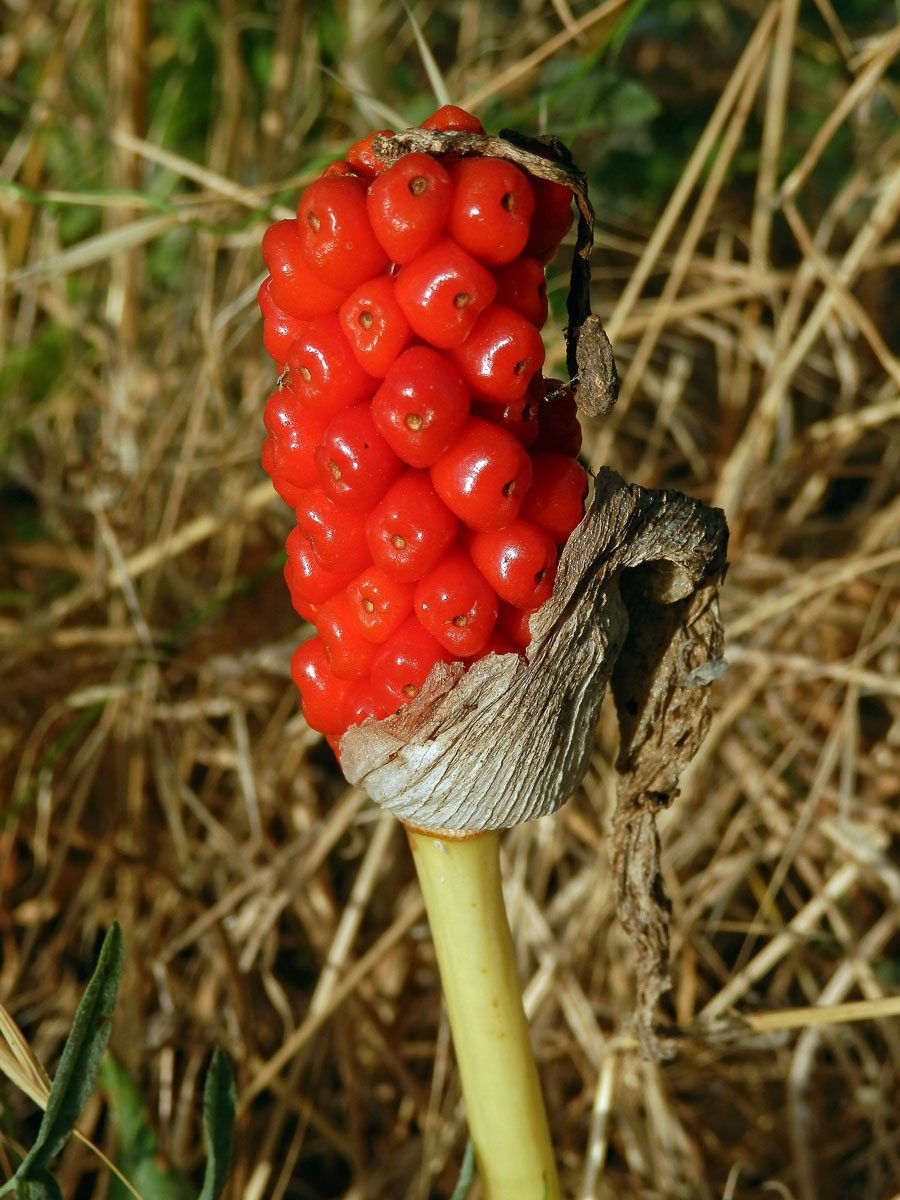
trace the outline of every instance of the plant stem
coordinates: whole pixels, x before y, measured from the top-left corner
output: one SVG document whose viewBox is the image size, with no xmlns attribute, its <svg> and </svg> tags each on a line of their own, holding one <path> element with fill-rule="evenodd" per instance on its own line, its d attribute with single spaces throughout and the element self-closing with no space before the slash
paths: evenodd
<svg viewBox="0 0 900 1200">
<path fill-rule="evenodd" d="M 521 997 L 514 951 L 501 888 L 498 832 L 479 833 L 458 839 L 406 828 L 423 894 L 440 970 L 484 1200 L 559 1200 L 561 1196 L 545 1109 Z"/>
</svg>

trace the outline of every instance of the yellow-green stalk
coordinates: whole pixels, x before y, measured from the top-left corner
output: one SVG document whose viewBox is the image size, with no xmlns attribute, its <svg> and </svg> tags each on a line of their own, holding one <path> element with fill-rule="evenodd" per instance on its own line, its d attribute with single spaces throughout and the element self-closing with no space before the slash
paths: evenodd
<svg viewBox="0 0 900 1200">
<path fill-rule="evenodd" d="M 436 833 L 406 828 L 424 898 L 440 970 L 467 1111 L 468 1123 L 485 1200 L 561 1200 L 547 1118 L 524 1012 L 513 947 L 501 886 L 498 831 L 452 838 Z"/>
</svg>

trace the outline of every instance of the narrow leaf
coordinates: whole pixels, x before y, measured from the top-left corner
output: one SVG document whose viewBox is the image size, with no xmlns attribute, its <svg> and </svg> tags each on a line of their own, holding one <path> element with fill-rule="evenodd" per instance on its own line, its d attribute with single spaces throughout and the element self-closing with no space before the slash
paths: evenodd
<svg viewBox="0 0 900 1200">
<path fill-rule="evenodd" d="M 144 1096 L 124 1066 L 111 1054 L 106 1054 L 101 1068 L 100 1081 L 107 1095 L 110 1112 L 117 1130 L 116 1164 L 128 1182 L 115 1177 L 109 1179 L 108 1200 L 128 1200 L 136 1192 L 146 1200 L 194 1200 L 196 1192 L 184 1174 L 168 1162 L 160 1152 L 158 1136 L 150 1123 Z"/>
<path fill-rule="evenodd" d="M 16 1173 L 16 1179 L 33 1181 L 36 1185 L 45 1183 L 45 1166 L 64 1144 L 93 1088 L 109 1036 L 111 1019 L 116 999 L 123 958 L 121 930 L 115 922 L 105 937 L 95 970 L 78 1007 L 52 1086 L 36 1141 Z"/>
<path fill-rule="evenodd" d="M 219 1200 L 226 1185 L 230 1163 L 231 1145 L 236 1103 L 235 1087 L 227 1060 L 220 1050 L 215 1049 L 204 1088 L 203 1125 L 208 1158 L 199 1200 Z"/>
<path fill-rule="evenodd" d="M 59 1186 L 46 1167 L 37 1167 L 29 1178 L 20 1177 L 19 1171 L 14 1178 L 16 1200 L 63 1200 Z"/>
<path fill-rule="evenodd" d="M 413 30 L 421 60 L 436 100 L 439 106 L 449 105 L 452 101 L 444 77 L 419 24 L 411 10 L 407 8 L 406 12 L 407 18 Z"/>
<path fill-rule="evenodd" d="M 458 1182 L 451 1196 L 451 1200 L 465 1200 L 473 1179 L 475 1167 L 474 1146 L 470 1138 L 467 1142 Z"/>
</svg>

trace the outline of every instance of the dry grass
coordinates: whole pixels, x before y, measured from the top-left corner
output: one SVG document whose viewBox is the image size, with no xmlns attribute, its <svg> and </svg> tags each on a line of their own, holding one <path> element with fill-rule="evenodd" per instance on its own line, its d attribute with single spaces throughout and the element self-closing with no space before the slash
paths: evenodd
<svg viewBox="0 0 900 1200">
<path fill-rule="evenodd" d="M 407 850 L 397 828 L 344 784 L 327 749 L 304 725 L 287 667 L 298 631 L 278 569 L 289 517 L 258 468 L 263 402 L 274 380 L 262 353 L 255 300 L 261 231 L 319 162 L 395 110 L 405 122 L 425 115 L 427 82 L 411 27 L 391 0 L 358 0 L 334 18 L 314 4 L 151 6 L 136 0 L 9 5 L 0 49 L 4 239 L 0 647 L 0 996 L 51 1073 L 103 930 L 117 917 L 125 930 L 127 963 L 112 1042 L 144 1092 L 166 1156 L 194 1173 L 203 1155 L 198 1116 L 202 1072 L 215 1043 L 232 1058 L 241 1097 L 231 1197 L 447 1198 L 462 1157 L 466 1129 L 431 949 Z M 651 3 L 621 48 L 622 62 L 698 122 L 695 150 L 660 196 L 612 218 L 602 202 L 618 185 L 600 176 L 595 309 L 606 319 L 624 382 L 618 408 L 586 436 L 587 455 L 649 485 L 673 485 L 725 506 L 734 539 L 723 602 L 730 670 L 715 687 L 715 724 L 664 827 L 664 861 L 674 906 L 673 988 L 661 1019 L 676 1031 L 676 1057 L 661 1066 L 640 1061 L 627 1034 L 633 975 L 607 882 L 604 834 L 613 798 L 614 726 L 604 721 L 585 786 L 559 815 L 507 835 L 510 912 L 567 1196 L 797 1199 L 886 1200 L 900 1192 L 900 350 L 895 316 L 900 300 L 900 31 L 887 12 L 843 26 L 840 5 L 738 0 L 698 11 L 699 42 L 664 37 L 650 19 L 677 7 Z M 516 17 L 499 5 L 461 0 L 448 17 L 417 11 L 453 98 L 521 109 L 546 63 L 587 60 L 633 4 L 526 3 Z M 37 1128 L 34 1105 L 8 1083 L 0 1090 L 0 1169 Z M 102 1195 L 106 1177 L 81 1143 L 70 1143 L 57 1172 L 66 1196 Z M 81 1128 L 111 1151 L 114 1131 L 99 1093 L 85 1111 Z"/>
</svg>

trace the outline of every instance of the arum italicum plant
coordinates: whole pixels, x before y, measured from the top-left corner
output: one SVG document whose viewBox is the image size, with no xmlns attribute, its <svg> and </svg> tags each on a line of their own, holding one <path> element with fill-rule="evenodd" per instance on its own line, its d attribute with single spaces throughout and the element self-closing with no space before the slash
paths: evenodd
<svg viewBox="0 0 900 1200">
<path fill-rule="evenodd" d="M 556 141 L 487 136 L 471 115 L 444 108 L 422 128 L 374 136 L 357 145 L 301 197 L 297 222 L 282 222 L 267 234 L 270 277 L 260 294 L 269 352 L 287 370 L 266 414 L 270 437 L 263 459 L 280 494 L 299 511 L 286 574 L 295 605 L 318 631 L 296 654 L 293 667 L 309 722 L 328 735 L 347 777 L 404 822 L 430 921 L 482 1190 L 487 1200 L 557 1200 L 561 1193 L 501 887 L 500 831 L 556 811 L 579 785 L 589 762 L 599 709 L 608 681 L 616 699 L 622 733 L 619 807 L 610 843 L 620 914 L 638 950 L 637 1027 L 651 1051 L 653 1005 L 666 984 L 667 916 L 659 873 L 655 815 L 677 792 L 677 777 L 705 730 L 704 684 L 715 678 L 722 655 L 715 593 L 724 568 L 726 530 L 721 515 L 675 493 L 643 492 L 606 470 L 595 476 L 589 511 L 560 530 L 551 513 L 567 506 L 538 475 L 550 458 L 569 479 L 579 471 L 551 444 L 541 463 L 526 456 L 510 429 L 529 447 L 539 435 L 521 428 L 525 381 L 540 365 L 541 282 L 545 214 L 514 242 L 518 179 L 546 180 L 551 195 L 575 198 L 580 216 L 568 306 L 567 360 L 580 410 L 599 416 L 615 401 L 617 382 L 611 348 L 588 302 L 592 215 L 583 178 Z M 411 562 L 413 536 L 428 544 L 427 510 L 461 528 L 459 542 L 440 549 L 455 566 L 440 585 L 457 600 L 472 579 L 470 556 L 504 601 L 504 575 L 489 547 L 500 520 L 457 481 L 472 434 L 484 433 L 497 456 L 511 455 L 495 504 L 511 507 L 510 529 L 530 485 L 538 499 L 522 511 L 561 547 L 551 595 L 537 570 L 517 645 L 500 636 L 479 658 L 470 650 L 416 656 L 443 592 Z M 431 357 L 430 379 L 450 379 L 463 398 L 454 410 L 440 388 L 430 411 L 447 447 L 432 445 L 422 405 L 412 414 L 394 403 L 425 385 L 405 376 L 403 388 L 392 383 L 393 364 L 413 334 Z M 482 580 L 448 627 L 450 650 L 481 621 Z M 377 652 L 367 642 L 371 620 L 400 621 L 413 603 L 421 625 L 411 615 Z M 391 505 L 365 464 L 375 462 L 416 500 Z M 497 178 L 497 225 L 485 231 L 474 218 Z M 317 365 L 328 356 L 354 397 L 333 393 Z M 352 514 L 363 526 L 375 568 L 352 580 L 367 551 Z M 325 511 L 337 522 L 327 535 L 341 550 L 321 537 Z M 404 688 L 395 664 L 420 673 Z M 388 379 L 367 402 L 368 377 Z M 395 199 L 404 215 L 394 223 L 384 205 Z M 535 256 L 523 267 L 509 261 L 523 250 Z M 441 279 L 455 279 L 442 309 Z M 424 210 L 424 232 L 407 213 Z M 507 394 L 521 397 L 506 417 Z M 487 372 L 507 371 L 502 387 Z M 488 160 L 485 173 L 465 166 Z"/>
</svg>

